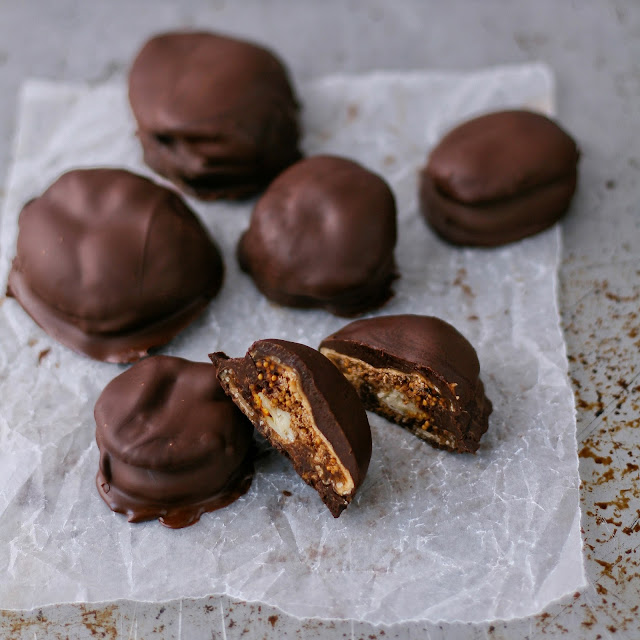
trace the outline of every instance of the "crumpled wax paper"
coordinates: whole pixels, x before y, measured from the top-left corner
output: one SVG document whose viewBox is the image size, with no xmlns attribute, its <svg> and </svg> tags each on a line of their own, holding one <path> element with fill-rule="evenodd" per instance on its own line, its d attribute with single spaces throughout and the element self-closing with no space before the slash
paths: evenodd
<svg viewBox="0 0 640 640">
<path fill-rule="evenodd" d="M 429 149 L 455 124 L 483 111 L 519 106 L 553 113 L 553 77 L 543 65 L 524 65 L 464 73 L 408 72 L 325 77 L 301 87 L 305 152 L 345 154 L 384 176 L 395 190 L 399 214 L 399 239 L 396 254 L 401 276 L 395 285 L 395 297 L 375 314 L 417 313 L 438 315 L 455 325 L 477 348 L 486 389 L 495 409 L 477 455 L 462 456 L 436 450 L 398 427 L 370 413 L 374 447 L 368 475 L 352 505 L 336 520 L 279 454 L 260 460 L 250 492 L 228 508 L 206 515 L 194 527 L 169 531 L 156 521 L 133 525 L 107 508 L 94 487 L 99 454 L 94 439 L 93 406 L 104 385 L 126 367 L 94 362 L 57 344 L 35 325 L 14 299 L 1 299 L 0 321 L 0 608 L 25 608 L 69 601 L 160 600 L 224 593 L 234 597 L 265 602 L 299 617 L 346 618 L 388 624 L 406 620 L 479 621 L 526 616 L 583 585 L 574 407 L 556 298 L 561 235 L 557 229 L 496 250 L 456 249 L 444 244 L 429 230 L 418 212 L 417 176 Z M 25 201 L 43 191 L 62 171 L 79 166 L 123 166 L 151 176 L 142 163 L 124 85 L 72 86 L 30 81 L 22 91 L 15 151 L 2 219 L 0 282 L 4 283 L 15 248 L 18 212 Z M 347 322 L 321 311 L 290 310 L 269 303 L 238 268 L 234 256 L 235 243 L 248 222 L 253 203 L 192 203 L 223 250 L 227 271 L 223 289 L 201 318 L 160 351 L 202 361 L 216 349 L 239 357 L 256 338 L 281 337 L 314 345 Z"/>
</svg>

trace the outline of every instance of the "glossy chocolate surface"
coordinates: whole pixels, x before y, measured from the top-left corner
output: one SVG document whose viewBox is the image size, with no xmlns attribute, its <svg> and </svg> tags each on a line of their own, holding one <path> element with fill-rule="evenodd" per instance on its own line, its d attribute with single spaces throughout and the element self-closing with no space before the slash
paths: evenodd
<svg viewBox="0 0 640 640">
<path fill-rule="evenodd" d="M 286 456 L 290 458 L 297 472 L 316 489 L 335 517 L 339 516 L 365 478 L 371 455 L 372 445 L 370 429 L 366 413 L 355 391 L 334 365 L 319 352 L 305 345 L 282 340 L 271 339 L 254 342 L 244 358 L 229 359 L 224 353 L 209 354 L 227 394 L 232 392 L 226 379 L 231 378 L 240 397 L 240 405 L 259 432 L 266 437 Z M 339 461 L 347 470 L 353 481 L 353 492 L 346 496 L 338 496 L 327 485 L 309 480 L 310 460 L 301 457 L 291 448 L 284 447 L 270 438 L 259 412 L 254 410 L 252 396 L 261 380 L 256 363 L 265 358 L 290 368 L 296 373 L 311 411 L 313 423 L 330 444 Z"/>
<path fill-rule="evenodd" d="M 488 428 L 488 417 L 492 409 L 491 403 L 485 395 L 483 385 L 479 377 L 480 367 L 476 351 L 466 338 L 447 322 L 433 316 L 407 315 L 384 316 L 354 321 L 322 341 L 319 349 L 325 354 L 329 350 L 361 361 L 382 372 L 388 370 L 417 375 L 425 379 L 445 399 L 448 410 L 442 413 L 439 427 L 452 433 L 456 442 L 455 451 L 475 451 L 481 436 Z M 373 404 L 360 394 L 367 408 L 377 412 L 377 400 Z M 367 389 L 366 395 L 375 394 L 375 390 Z"/>
<path fill-rule="evenodd" d="M 451 243 L 464 245 L 495 246 L 515 241 L 543 230 L 555 223 L 567 210 L 576 187 L 579 152 L 573 139 L 553 121 L 543 115 L 523 110 L 494 112 L 471 120 L 450 131 L 433 150 L 421 175 L 420 195 L 423 215 L 438 234 Z"/>
<path fill-rule="evenodd" d="M 177 528 L 195 523 L 202 513 L 226 506 L 248 490 L 252 474 L 252 426 L 221 389 L 212 365 L 166 356 L 155 356 L 141 361 L 111 381 L 104 390 L 95 406 L 96 438 L 101 455 L 97 483 L 99 493 L 112 510 L 126 514 L 131 522 L 158 518 L 167 526 Z"/>
<path fill-rule="evenodd" d="M 238 256 L 242 268 L 251 275 L 256 285 L 268 298 L 282 305 L 296 307 L 323 308 L 337 315 L 352 316 L 380 306 L 393 295 L 391 284 L 397 276 L 394 258 L 396 239 L 396 208 L 393 194 L 383 179 L 354 162 L 336 156 L 315 156 L 296 163 L 274 181 L 256 204 L 249 227 L 239 241 Z"/>
<path fill-rule="evenodd" d="M 177 194 L 140 176 L 118 169 L 73 170 L 63 175 L 40 196 L 27 203 L 20 214 L 17 251 L 9 278 L 8 293 L 16 298 L 37 323 L 53 337 L 70 348 L 96 359 L 114 362 L 131 362 L 145 355 L 149 348 L 164 344 L 199 315 L 221 286 L 224 269 L 219 251 L 198 219 Z"/>
<path fill-rule="evenodd" d="M 129 77 L 129 98 L 137 123 L 146 163 L 190 194 L 203 199 L 246 197 L 261 189 L 277 174 L 300 157 L 298 146 L 298 105 L 284 65 L 270 51 L 246 41 L 206 32 L 173 32 L 155 36 L 144 45 L 133 63 Z"/>
</svg>

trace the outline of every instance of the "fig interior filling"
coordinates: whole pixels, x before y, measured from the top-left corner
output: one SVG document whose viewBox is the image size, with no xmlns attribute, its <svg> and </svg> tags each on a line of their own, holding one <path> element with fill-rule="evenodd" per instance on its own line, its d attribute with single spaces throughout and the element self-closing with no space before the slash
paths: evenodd
<svg viewBox="0 0 640 640">
<path fill-rule="evenodd" d="M 439 447 L 456 450 L 456 441 L 454 435 L 444 428 L 450 421 L 449 415 L 455 412 L 455 408 L 448 399 L 444 397 L 439 387 L 418 373 L 407 373 L 388 368 L 379 368 L 352 356 L 347 356 L 328 348 L 322 348 L 321 352 L 332 361 L 355 388 L 366 408 L 406 428 L 419 437 Z M 455 396 L 455 385 L 449 385 L 451 391 Z"/>
<path fill-rule="evenodd" d="M 254 359 L 258 374 L 256 382 L 249 385 L 249 394 L 243 395 L 231 372 L 225 370 L 221 374 L 221 380 L 229 389 L 238 405 L 270 442 L 287 454 L 299 474 L 307 484 L 316 487 L 321 483 L 340 496 L 349 496 L 354 490 L 354 483 L 350 474 L 340 461 L 331 444 L 316 425 L 311 407 L 303 389 L 297 372 L 274 357 L 270 356 Z"/>
</svg>

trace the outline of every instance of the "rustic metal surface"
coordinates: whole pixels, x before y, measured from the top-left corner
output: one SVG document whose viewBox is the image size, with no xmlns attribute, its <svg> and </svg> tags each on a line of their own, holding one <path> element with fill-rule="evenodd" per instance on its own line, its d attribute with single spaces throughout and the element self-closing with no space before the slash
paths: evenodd
<svg viewBox="0 0 640 640">
<path fill-rule="evenodd" d="M 18 86 L 25 76 L 98 82 L 123 76 L 133 53 L 146 36 L 161 29 L 192 25 L 227 30 L 269 43 L 280 51 L 298 79 L 338 70 L 433 68 L 471 68 L 499 63 L 543 59 L 557 72 L 560 119 L 581 143 L 580 189 L 571 213 L 563 224 L 565 251 L 559 296 L 576 398 L 581 465 L 584 551 L 590 587 L 529 619 L 482 625 L 406 625 L 383 628 L 348 622 L 298 621 L 266 606 L 217 597 L 160 604 L 121 602 L 98 605 L 64 605 L 26 612 L 0 611 L 0 638 L 156 638 L 220 639 L 250 638 L 436 638 L 640 638 L 640 255 L 640 6 L 636 0 L 608 0 L 513 2 L 509 0 L 470 1 L 407 0 L 329 1 L 248 0 L 233 3 L 220 0 L 102 0 L 0 1 L 0 172 L 4 177 L 9 161 Z"/>
</svg>

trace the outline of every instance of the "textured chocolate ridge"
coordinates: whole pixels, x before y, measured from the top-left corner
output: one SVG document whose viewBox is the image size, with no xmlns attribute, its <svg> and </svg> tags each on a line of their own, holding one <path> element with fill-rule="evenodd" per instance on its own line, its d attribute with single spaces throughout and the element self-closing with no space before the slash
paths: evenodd
<svg viewBox="0 0 640 640">
<path fill-rule="evenodd" d="M 471 345 L 455 328 L 438 318 L 414 315 L 376 317 L 353 322 L 322 341 L 320 348 L 355 386 L 365 407 L 408 429 L 418 436 L 444 448 L 461 452 L 473 452 L 478 449 L 480 437 L 487 429 L 492 406 L 485 394 L 483 385 L 479 377 L 479 364 L 476 353 Z M 376 391 L 388 385 L 390 380 L 407 379 L 407 384 L 413 375 L 415 384 L 433 389 L 434 406 L 434 417 L 428 428 L 423 428 L 425 421 L 405 418 L 379 400 Z M 371 367 L 379 377 L 378 381 L 364 383 L 354 372 L 360 361 Z M 352 364 L 347 359 L 356 359 Z"/>
<path fill-rule="evenodd" d="M 220 199 L 239 200 L 247 199 L 264 190 L 276 175 L 301 158 L 303 154 L 293 145 L 288 155 L 270 167 L 261 165 L 249 158 L 245 161 L 245 167 L 230 162 L 226 163 L 224 156 L 217 164 L 214 157 L 200 156 L 197 164 L 202 165 L 201 169 L 190 168 L 178 155 L 165 145 L 157 142 L 150 133 L 139 129 L 138 136 L 142 145 L 145 163 L 152 169 L 172 182 L 183 192 L 200 200 L 211 201 Z M 282 148 L 286 150 L 287 144 L 282 142 Z"/>
<path fill-rule="evenodd" d="M 463 246 L 493 247 L 514 242 L 545 230 L 557 222 L 566 211 L 576 187 L 576 175 L 528 191 L 522 195 L 493 202 L 487 202 L 477 205 L 465 205 L 448 197 L 437 189 L 432 178 L 425 174 L 421 178 L 420 199 L 423 215 L 434 231 L 444 240 L 452 244 Z"/>
<path fill-rule="evenodd" d="M 256 205 L 248 228 L 239 241 L 237 253 L 241 268 L 251 276 L 258 289 L 271 300 L 287 306 L 325 309 L 339 316 L 353 316 L 383 305 L 393 294 L 391 284 L 398 276 L 393 255 L 397 237 L 395 200 L 389 187 L 383 179 L 352 161 L 334 156 L 315 156 L 298 162 L 283 173 L 271 184 Z"/>
<path fill-rule="evenodd" d="M 371 455 L 371 434 L 365 411 L 356 393 L 332 363 L 315 350 L 303 345 L 282 340 L 258 340 L 250 348 L 244 358 L 230 359 L 222 352 L 209 354 L 222 385 L 263 436 L 267 437 L 278 450 L 291 460 L 297 473 L 317 491 L 334 516 L 338 517 L 352 499 L 354 494 L 365 478 Z M 338 459 L 348 472 L 354 484 L 353 491 L 348 495 L 338 495 L 331 487 L 308 479 L 309 461 L 292 454 L 291 450 L 269 437 L 269 432 L 254 405 L 251 388 L 258 383 L 258 370 L 255 363 L 265 358 L 274 359 L 296 372 L 311 410 L 314 424 L 330 444 Z M 238 392 L 240 399 L 233 395 L 234 390 Z"/>
</svg>

